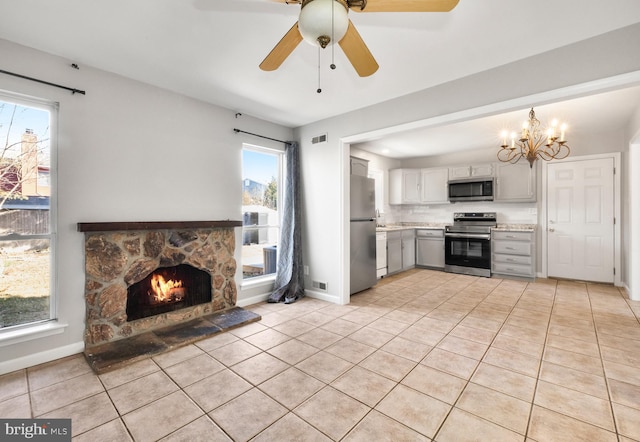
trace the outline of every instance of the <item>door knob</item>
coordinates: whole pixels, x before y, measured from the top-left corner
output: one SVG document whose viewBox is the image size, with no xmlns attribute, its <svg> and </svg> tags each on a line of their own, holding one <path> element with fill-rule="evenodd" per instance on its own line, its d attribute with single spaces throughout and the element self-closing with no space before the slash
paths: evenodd
<svg viewBox="0 0 640 442">
<path fill-rule="evenodd" d="M 553 232 L 556 231 L 552 228 L 549 228 L 548 230 L 549 232 Z"/>
</svg>

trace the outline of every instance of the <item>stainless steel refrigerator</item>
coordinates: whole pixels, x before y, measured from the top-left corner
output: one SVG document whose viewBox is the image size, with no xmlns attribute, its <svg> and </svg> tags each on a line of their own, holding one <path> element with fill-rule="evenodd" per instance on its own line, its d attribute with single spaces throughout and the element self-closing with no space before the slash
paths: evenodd
<svg viewBox="0 0 640 442">
<path fill-rule="evenodd" d="M 377 279 L 376 272 L 376 227 L 375 204 L 375 180 L 361 176 L 351 175 L 350 212 L 350 294 L 356 293 L 371 287 L 376 284 Z"/>
</svg>

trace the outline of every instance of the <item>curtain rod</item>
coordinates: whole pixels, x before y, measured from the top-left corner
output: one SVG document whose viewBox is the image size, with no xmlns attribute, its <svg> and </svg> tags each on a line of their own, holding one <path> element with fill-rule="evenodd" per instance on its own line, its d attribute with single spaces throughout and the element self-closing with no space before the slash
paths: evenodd
<svg viewBox="0 0 640 442">
<path fill-rule="evenodd" d="M 284 141 L 269 137 L 249 132 L 234 128 L 234 132 L 247 134 L 261 138 L 282 143 L 287 145 L 291 145 L 293 143 L 286 141 Z"/>
<path fill-rule="evenodd" d="M 32 81 L 51 86 L 56 87 L 70 91 L 74 94 L 78 93 L 79 94 L 86 95 L 86 92 L 83 90 L 76 89 L 50 82 L 34 78 L 19 74 L 3 70 L 0 70 L 0 73 Z"/>
</svg>

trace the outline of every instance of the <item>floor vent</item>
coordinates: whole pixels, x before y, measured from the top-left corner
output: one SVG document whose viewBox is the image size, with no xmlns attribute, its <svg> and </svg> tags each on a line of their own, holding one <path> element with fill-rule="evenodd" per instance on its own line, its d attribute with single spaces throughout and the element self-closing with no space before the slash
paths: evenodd
<svg viewBox="0 0 640 442">
<path fill-rule="evenodd" d="M 327 142 L 327 134 L 323 134 L 312 138 L 312 144 L 315 144 Z"/>
<path fill-rule="evenodd" d="M 326 291 L 327 291 L 327 283 L 325 282 L 316 281 L 312 281 L 312 287 L 319 290 Z"/>
</svg>

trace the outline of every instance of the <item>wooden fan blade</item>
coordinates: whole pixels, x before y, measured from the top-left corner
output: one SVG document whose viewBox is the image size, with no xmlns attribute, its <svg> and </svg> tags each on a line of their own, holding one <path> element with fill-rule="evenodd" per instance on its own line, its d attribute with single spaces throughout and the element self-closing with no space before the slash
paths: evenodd
<svg viewBox="0 0 640 442">
<path fill-rule="evenodd" d="M 303 39 L 299 31 L 297 21 L 292 27 L 276 45 L 259 66 L 261 70 L 270 71 L 276 70 L 292 52 Z"/>
<path fill-rule="evenodd" d="M 379 66 L 350 19 L 347 31 L 345 35 L 339 43 L 340 46 L 355 69 L 360 77 L 370 76 L 378 70 Z"/>
<path fill-rule="evenodd" d="M 364 9 L 354 5 L 351 9 L 356 12 L 447 12 L 451 10 L 458 4 L 459 0 L 367 0 Z"/>
</svg>

